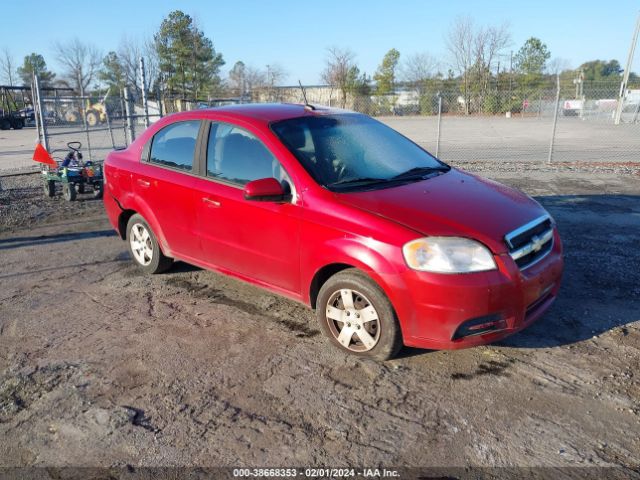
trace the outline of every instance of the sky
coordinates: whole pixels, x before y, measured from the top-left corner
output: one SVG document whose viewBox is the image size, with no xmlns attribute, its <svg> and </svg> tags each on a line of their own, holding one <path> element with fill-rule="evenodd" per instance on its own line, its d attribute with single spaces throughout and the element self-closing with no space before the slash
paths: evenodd
<svg viewBox="0 0 640 480">
<path fill-rule="evenodd" d="M 77 37 L 98 47 L 105 52 L 116 49 L 123 36 L 141 39 L 152 36 L 165 16 L 172 10 L 179 9 L 194 17 L 224 59 L 223 76 L 238 60 L 260 69 L 277 62 L 288 72 L 285 84 L 318 84 L 329 46 L 352 49 L 361 70 L 372 76 L 387 50 L 396 47 L 404 58 L 416 53 L 427 52 L 443 63 L 443 72 L 447 71 L 446 33 L 457 16 L 470 16 L 477 25 L 498 25 L 508 22 L 512 36 L 511 50 L 515 53 L 529 37 L 536 36 L 546 43 L 552 58 L 558 57 L 566 60 L 572 69 L 592 59 L 617 59 L 624 66 L 640 6 L 640 2 L 629 0 L 599 1 L 589 0 L 519 0 L 472 1 L 454 0 L 385 0 L 260 1 L 256 0 L 109 0 L 105 2 L 82 0 L 65 0 L 54 4 L 44 0 L 5 1 L 0 11 L 0 50 L 7 48 L 20 64 L 25 55 L 34 52 L 41 53 L 52 71 L 59 70 L 52 48 L 53 43 Z M 631 70 L 640 70 L 636 63 Z"/>
</svg>

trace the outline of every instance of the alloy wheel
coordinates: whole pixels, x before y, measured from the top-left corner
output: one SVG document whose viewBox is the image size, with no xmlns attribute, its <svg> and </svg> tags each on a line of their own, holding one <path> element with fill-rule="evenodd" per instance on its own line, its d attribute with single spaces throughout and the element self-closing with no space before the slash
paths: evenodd
<svg viewBox="0 0 640 480">
<path fill-rule="evenodd" d="M 136 223 L 132 226 L 131 231 L 130 240 L 131 250 L 135 258 L 141 265 L 146 266 L 150 264 L 153 258 L 153 243 L 149 232 L 145 226 L 139 223 Z"/>
<path fill-rule="evenodd" d="M 340 289 L 330 296 L 326 306 L 326 319 L 330 332 L 343 347 L 354 352 L 363 352 L 371 350 L 377 345 L 380 338 L 380 322 L 378 314 L 374 306 L 363 294 L 351 289 Z"/>
</svg>

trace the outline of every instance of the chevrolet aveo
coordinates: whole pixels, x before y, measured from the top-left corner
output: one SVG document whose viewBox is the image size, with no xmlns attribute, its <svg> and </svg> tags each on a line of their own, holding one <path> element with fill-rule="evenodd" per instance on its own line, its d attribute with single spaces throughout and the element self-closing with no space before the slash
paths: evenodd
<svg viewBox="0 0 640 480">
<path fill-rule="evenodd" d="M 337 347 L 354 354 L 382 359 L 392 358 L 403 345 L 432 349 L 456 349 L 497 341 L 532 324 L 550 307 L 558 292 L 563 269 L 562 248 L 554 220 L 536 201 L 521 192 L 448 166 L 399 133 L 365 115 L 310 106 L 280 105 L 245 105 L 187 112 L 165 117 L 149 128 L 125 150 L 110 153 L 105 162 L 105 208 L 112 225 L 127 243 L 134 261 L 147 273 L 165 272 L 175 259 L 227 274 L 314 307 L 320 328 Z"/>
</svg>

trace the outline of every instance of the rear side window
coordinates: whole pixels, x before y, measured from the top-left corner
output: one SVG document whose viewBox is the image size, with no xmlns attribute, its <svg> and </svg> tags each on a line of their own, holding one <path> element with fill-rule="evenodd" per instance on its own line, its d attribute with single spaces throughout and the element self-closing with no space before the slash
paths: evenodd
<svg viewBox="0 0 640 480">
<path fill-rule="evenodd" d="M 236 184 L 243 185 L 253 180 L 272 177 L 283 181 L 286 175 L 279 162 L 261 141 L 248 131 L 234 125 L 223 123 L 212 123 L 209 135 L 207 151 L 207 176 L 220 178 Z"/>
<path fill-rule="evenodd" d="M 150 155 L 150 162 L 186 171 L 192 171 L 193 167 L 195 148 L 201 121 L 185 121 L 175 123 L 168 126 L 159 131 L 153 138 Z"/>
</svg>

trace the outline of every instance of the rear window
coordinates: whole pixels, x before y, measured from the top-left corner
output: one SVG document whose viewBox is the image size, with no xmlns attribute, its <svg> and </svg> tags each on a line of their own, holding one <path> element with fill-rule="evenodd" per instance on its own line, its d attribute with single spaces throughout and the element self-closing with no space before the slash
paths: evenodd
<svg viewBox="0 0 640 480">
<path fill-rule="evenodd" d="M 153 138 L 150 155 L 150 162 L 186 171 L 192 171 L 193 167 L 195 148 L 201 121 L 185 121 L 175 123 L 168 126 L 159 131 Z"/>
</svg>

